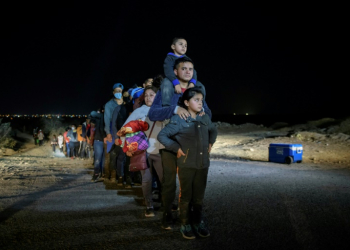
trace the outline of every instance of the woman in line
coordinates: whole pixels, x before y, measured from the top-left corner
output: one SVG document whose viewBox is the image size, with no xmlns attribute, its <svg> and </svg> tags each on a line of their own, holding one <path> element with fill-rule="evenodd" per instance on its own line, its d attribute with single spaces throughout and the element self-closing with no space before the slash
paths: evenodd
<svg viewBox="0 0 350 250">
<path fill-rule="evenodd" d="M 148 158 L 149 168 L 144 170 L 140 170 L 142 177 L 142 189 L 146 205 L 145 217 L 151 217 L 155 216 L 152 197 L 152 182 L 153 178 L 152 173 L 153 169 L 155 170 L 159 178 L 162 179 L 163 175 L 163 171 L 159 149 L 164 148 L 157 139 L 157 135 L 163 127 L 163 123 L 158 121 L 154 122 L 149 120 L 148 115 L 149 110 L 153 102 L 155 97 L 158 90 L 155 86 L 146 86 L 144 93 L 144 100 L 145 104 L 138 108 L 133 111 L 125 122 L 124 125 L 131 121 L 138 120 L 146 121 L 149 125 L 148 130 L 144 132 L 148 138 L 149 146 L 147 150 L 147 154 Z M 152 131 L 151 136 L 150 136 L 151 129 Z"/>
</svg>

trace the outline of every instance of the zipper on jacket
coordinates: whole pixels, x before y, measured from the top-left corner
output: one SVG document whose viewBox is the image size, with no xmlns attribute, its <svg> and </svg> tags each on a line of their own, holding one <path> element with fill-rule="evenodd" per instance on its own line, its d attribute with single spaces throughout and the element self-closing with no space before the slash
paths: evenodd
<svg viewBox="0 0 350 250">
<path fill-rule="evenodd" d="M 188 156 L 189 149 L 187 149 L 186 156 L 183 162 L 184 164 Z"/>
</svg>

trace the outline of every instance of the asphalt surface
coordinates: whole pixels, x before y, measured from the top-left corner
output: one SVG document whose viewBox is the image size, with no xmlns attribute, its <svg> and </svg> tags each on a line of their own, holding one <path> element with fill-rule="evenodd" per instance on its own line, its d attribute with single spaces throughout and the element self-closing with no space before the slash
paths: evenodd
<svg viewBox="0 0 350 250">
<path fill-rule="evenodd" d="M 350 170 L 322 170 L 316 166 L 275 164 L 271 163 L 212 160 L 206 189 L 204 213 L 211 233 L 211 237 L 192 240 L 183 239 L 179 231 L 180 224 L 176 222 L 173 231 L 162 230 L 160 222 L 162 212 L 158 210 L 154 218 L 145 218 L 141 187 L 135 187 L 131 189 L 91 182 L 91 169 L 81 169 L 75 173 L 58 173 L 60 181 L 50 184 L 44 189 L 29 194 L 10 197 L 1 196 L 0 203 L 7 204 L 5 209 L 0 210 L 0 249 L 166 249 L 349 249 L 350 237 Z M 46 180 L 38 176 L 32 184 Z"/>
</svg>

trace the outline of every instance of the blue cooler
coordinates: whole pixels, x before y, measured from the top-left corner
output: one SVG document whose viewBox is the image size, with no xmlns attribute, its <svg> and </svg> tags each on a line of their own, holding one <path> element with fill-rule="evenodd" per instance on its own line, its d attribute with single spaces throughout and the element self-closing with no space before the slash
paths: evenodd
<svg viewBox="0 0 350 250">
<path fill-rule="evenodd" d="M 285 163 L 290 164 L 295 162 L 300 163 L 302 162 L 303 148 L 304 147 L 300 144 L 281 144 L 275 143 L 269 145 L 269 162 Z"/>
</svg>

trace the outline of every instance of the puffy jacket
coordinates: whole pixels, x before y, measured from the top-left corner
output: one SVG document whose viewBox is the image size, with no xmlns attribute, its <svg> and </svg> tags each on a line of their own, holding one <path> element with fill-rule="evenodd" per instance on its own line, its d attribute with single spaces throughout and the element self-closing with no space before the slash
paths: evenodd
<svg viewBox="0 0 350 250">
<path fill-rule="evenodd" d="M 157 138 L 165 147 L 167 149 L 177 153 L 179 148 L 186 154 L 177 159 L 177 163 L 178 167 L 184 167 L 201 169 L 202 168 L 208 168 L 210 164 L 208 151 L 209 147 L 209 143 L 213 145 L 217 136 L 217 130 L 215 126 L 211 121 L 209 116 L 206 114 L 202 116 L 198 116 L 194 119 L 188 116 L 187 120 L 182 119 L 177 115 L 173 116 L 170 121 L 159 133 Z"/>
</svg>

